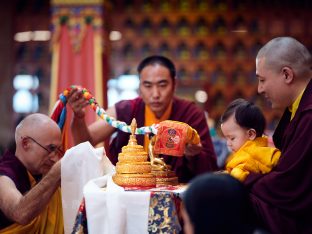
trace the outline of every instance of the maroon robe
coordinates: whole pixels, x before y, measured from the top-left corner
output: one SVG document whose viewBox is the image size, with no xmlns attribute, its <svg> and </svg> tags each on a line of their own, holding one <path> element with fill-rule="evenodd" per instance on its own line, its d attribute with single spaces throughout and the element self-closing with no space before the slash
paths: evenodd
<svg viewBox="0 0 312 234">
<path fill-rule="evenodd" d="M 17 189 L 23 194 L 30 190 L 31 187 L 29 179 L 26 168 L 23 165 L 15 155 L 8 151 L 3 155 L 3 156 L 0 161 L 0 176 L 6 176 L 10 178 L 14 183 Z M 2 229 L 14 223 L 14 222 L 6 218 L 6 217 L 2 212 L 0 209 L 0 229 Z M 0 189 L 4 189 L 6 188 L 2 188 Z"/>
<path fill-rule="evenodd" d="M 192 102 L 176 98 L 174 97 L 171 114 L 168 120 L 173 120 L 187 123 L 187 124 L 196 129 L 200 136 L 203 149 L 201 153 L 191 158 L 181 157 L 175 157 L 163 155 L 162 156 L 167 164 L 170 165 L 177 175 L 180 183 L 185 183 L 197 175 L 205 172 L 217 170 L 216 158 L 204 112 L 201 110 Z M 135 117 L 139 128 L 140 127 L 144 126 L 145 116 L 145 104 L 141 98 L 137 98 L 132 100 L 119 101 L 115 106 L 118 120 L 123 121 L 130 125 L 133 118 Z M 110 145 L 108 155 L 113 164 L 116 164 L 118 158 L 118 154 L 123 146 L 127 145 L 129 137 L 129 134 L 117 130 L 117 136 L 115 137 Z M 144 136 L 142 135 L 137 136 L 138 144 L 144 145 Z"/>
<path fill-rule="evenodd" d="M 250 188 L 250 197 L 256 212 L 261 223 L 271 232 L 284 234 L 289 233 L 312 233 L 312 82 L 311 80 L 304 92 L 297 111 L 292 121 L 290 121 L 291 114 L 287 109 L 284 113 L 274 133 L 273 138 L 276 147 L 281 150 L 281 157 L 277 166 L 269 173 L 264 175 L 250 174 L 244 183 Z"/>
</svg>

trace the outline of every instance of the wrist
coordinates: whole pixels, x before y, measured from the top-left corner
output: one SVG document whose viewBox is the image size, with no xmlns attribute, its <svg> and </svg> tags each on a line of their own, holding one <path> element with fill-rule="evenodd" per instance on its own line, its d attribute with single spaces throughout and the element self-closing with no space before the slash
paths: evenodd
<svg viewBox="0 0 312 234">
<path fill-rule="evenodd" d="M 53 177 L 57 177 L 59 176 L 60 178 L 61 172 L 61 159 L 59 160 L 52 166 L 50 171 L 53 176 Z"/>
<path fill-rule="evenodd" d="M 74 113 L 73 117 L 75 121 L 76 120 L 84 120 L 85 116 L 84 112 L 83 114 L 80 114 Z"/>
</svg>

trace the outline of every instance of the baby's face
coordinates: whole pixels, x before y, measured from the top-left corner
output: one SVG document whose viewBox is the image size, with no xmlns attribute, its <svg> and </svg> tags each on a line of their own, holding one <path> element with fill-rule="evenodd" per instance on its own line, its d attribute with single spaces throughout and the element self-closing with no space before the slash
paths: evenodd
<svg viewBox="0 0 312 234">
<path fill-rule="evenodd" d="M 227 146 L 234 152 L 238 151 L 241 146 L 248 140 L 249 140 L 248 131 L 248 130 L 241 127 L 237 124 L 235 118 L 233 114 L 230 118 L 221 125 L 221 129 L 223 134 L 226 139 L 227 143 Z"/>
</svg>

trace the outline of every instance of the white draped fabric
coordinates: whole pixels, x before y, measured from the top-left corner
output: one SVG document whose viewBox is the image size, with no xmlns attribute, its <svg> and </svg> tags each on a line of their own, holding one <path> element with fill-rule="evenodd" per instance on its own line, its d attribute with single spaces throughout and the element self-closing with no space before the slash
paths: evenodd
<svg viewBox="0 0 312 234">
<path fill-rule="evenodd" d="M 126 191 L 121 187 L 113 183 L 111 175 L 105 175 L 105 176 L 91 180 L 86 185 L 83 190 L 86 206 L 86 211 L 88 219 L 88 233 L 95 234 L 101 233 L 102 234 L 141 234 L 148 233 L 148 220 L 150 197 L 150 191 Z"/>
<path fill-rule="evenodd" d="M 64 221 L 64 226 L 65 234 L 68 234 L 72 232 L 76 215 L 80 204 L 83 198 L 83 188 L 86 183 L 90 180 L 104 175 L 105 174 L 112 174 L 114 171 L 114 167 L 106 156 L 105 151 L 103 147 L 95 149 L 89 142 L 85 142 L 78 145 L 67 150 L 61 162 L 61 178 L 62 200 L 63 211 Z"/>
</svg>

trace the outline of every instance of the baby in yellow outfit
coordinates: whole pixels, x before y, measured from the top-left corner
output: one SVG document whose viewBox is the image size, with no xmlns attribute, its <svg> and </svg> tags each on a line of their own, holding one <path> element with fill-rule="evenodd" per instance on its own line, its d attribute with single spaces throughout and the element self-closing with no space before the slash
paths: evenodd
<svg viewBox="0 0 312 234">
<path fill-rule="evenodd" d="M 268 138 L 263 135 L 265 127 L 265 119 L 260 109 L 252 103 L 249 102 L 243 99 L 236 99 L 228 106 L 221 118 L 221 130 L 227 141 L 227 145 L 233 152 L 233 154 L 229 156 L 225 167 L 227 172 L 240 181 L 244 181 L 250 172 L 257 173 L 262 173 L 262 174 L 270 172 L 277 163 L 281 154 L 279 150 L 272 147 L 268 147 Z"/>
</svg>

